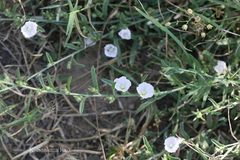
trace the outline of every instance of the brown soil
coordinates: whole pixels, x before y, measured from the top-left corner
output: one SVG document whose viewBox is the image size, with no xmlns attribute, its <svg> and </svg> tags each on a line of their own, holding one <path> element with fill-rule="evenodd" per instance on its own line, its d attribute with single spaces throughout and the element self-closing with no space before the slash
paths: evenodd
<svg viewBox="0 0 240 160">
<path fill-rule="evenodd" d="M 29 90 L 17 88 L 0 95 L 5 106 L 17 105 L 14 109 L 0 117 L 0 123 L 4 125 L 18 120 L 22 118 L 27 114 L 26 109 L 27 103 L 29 112 L 37 110 L 41 116 L 38 118 L 33 118 L 31 121 L 7 127 L 1 132 L 2 138 L 0 149 L 0 159 L 8 159 L 13 157 L 26 160 L 37 159 L 59 159 L 97 160 L 103 158 L 103 153 L 108 154 L 111 147 L 117 147 L 129 141 L 125 138 L 127 129 L 134 131 L 134 129 L 128 128 L 128 124 L 134 116 L 133 111 L 139 98 L 120 98 L 110 105 L 105 99 L 99 98 L 89 98 L 85 105 L 84 113 L 79 115 L 78 110 L 79 104 L 73 97 L 61 95 L 45 94 L 40 95 L 32 94 Z M 12 30 L 7 32 L 4 28 L 0 32 L 0 44 L 1 74 L 5 73 L 14 80 L 16 79 L 16 71 L 18 68 L 22 76 L 29 77 L 47 65 L 43 58 L 45 52 L 53 51 L 51 42 L 45 43 L 40 47 L 35 40 L 25 40 L 19 32 L 19 30 Z M 56 74 L 65 77 L 73 76 L 72 91 L 79 93 L 87 93 L 91 83 L 90 70 L 93 65 L 96 65 L 96 49 L 93 47 L 77 59 L 77 62 L 85 66 L 73 65 L 71 69 L 66 69 L 66 61 L 44 72 L 43 75 L 49 74 L 55 78 L 55 83 L 58 87 L 63 83 Z M 36 88 L 40 86 L 37 78 L 32 78 L 29 84 Z M 102 68 L 98 78 L 103 77 L 109 73 Z M 102 85 L 101 90 L 110 91 L 107 86 Z M 29 148 L 38 148 L 30 153 Z"/>
</svg>

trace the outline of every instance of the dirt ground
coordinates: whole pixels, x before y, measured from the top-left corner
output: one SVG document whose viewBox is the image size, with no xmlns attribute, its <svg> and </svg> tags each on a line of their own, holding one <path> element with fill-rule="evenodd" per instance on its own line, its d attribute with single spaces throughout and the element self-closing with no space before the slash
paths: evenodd
<svg viewBox="0 0 240 160">
<path fill-rule="evenodd" d="M 139 98 L 120 98 L 110 105 L 107 100 L 102 98 L 89 98 L 87 100 L 83 114 L 79 114 L 78 110 L 79 104 L 74 98 L 70 96 L 49 94 L 36 95 L 26 89 L 14 88 L 9 92 L 2 92 L 0 95 L 3 103 L 1 107 L 15 105 L 14 109 L 0 117 L 0 124 L 12 122 L 22 118 L 26 115 L 26 104 L 29 111 L 37 111 L 41 116 L 37 118 L 33 118 L 31 122 L 27 123 L 20 123 L 7 127 L 2 135 L 1 152 L 1 159 L 8 157 L 27 160 L 34 159 L 81 159 L 94 160 L 102 159 L 103 153 L 110 153 L 110 148 L 127 144 L 130 138 L 125 132 L 136 132 L 137 128 L 140 123 L 135 122 L 136 116 L 133 111 L 139 102 Z M 14 30 L 5 24 L 0 30 L 0 72 L 9 76 L 13 81 L 17 79 L 17 74 L 20 73 L 21 77 L 29 77 L 48 64 L 42 55 L 46 52 L 55 51 L 54 44 L 50 40 L 40 46 L 33 40 L 26 40 L 19 34 L 18 30 Z M 43 76 L 48 74 L 54 78 L 54 82 L 56 86 L 61 86 L 64 78 L 71 76 L 73 80 L 71 87 L 73 92 L 80 93 L 88 93 L 91 85 L 90 68 L 96 64 L 96 47 L 92 47 L 81 55 L 76 57 L 76 62 L 82 65 L 73 64 L 72 69 L 67 69 L 67 61 L 64 62 L 43 72 Z M 35 77 L 29 81 L 29 85 L 35 87 L 39 87 L 39 83 Z M 102 67 L 98 78 L 104 77 L 109 72 Z M 34 149 L 29 151 L 28 149 L 34 146 L 38 146 Z M 100 89 L 107 91 L 106 86 Z M 145 117 L 138 117 L 137 119 L 141 118 Z"/>
</svg>

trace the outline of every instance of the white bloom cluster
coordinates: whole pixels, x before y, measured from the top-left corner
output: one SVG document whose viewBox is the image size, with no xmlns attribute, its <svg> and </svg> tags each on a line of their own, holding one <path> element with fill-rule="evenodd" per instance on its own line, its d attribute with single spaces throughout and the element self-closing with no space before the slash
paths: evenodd
<svg viewBox="0 0 240 160">
<path fill-rule="evenodd" d="M 38 27 L 37 23 L 30 21 L 26 22 L 21 28 L 21 31 L 24 37 L 28 39 L 34 37 L 37 33 L 37 27 Z"/>
<path fill-rule="evenodd" d="M 105 45 L 104 49 L 104 53 L 107 57 L 114 58 L 117 56 L 118 52 L 118 50 L 116 46 L 112 44 L 108 44 L 106 45 Z M 122 38 L 120 39 L 129 40 L 131 39 L 131 31 L 127 28 L 123 29 L 118 32 L 118 35 Z"/>
<path fill-rule="evenodd" d="M 154 94 L 154 87 L 150 84 L 146 82 L 142 82 L 142 83 L 138 85 L 136 89 L 138 94 L 139 94 L 141 98 L 145 99 L 147 98 L 151 98 Z M 128 91 L 131 86 L 131 81 L 129 80 L 124 76 L 123 76 L 119 78 L 117 78 L 114 80 L 115 84 L 115 89 L 118 91 L 124 92 Z"/>
<path fill-rule="evenodd" d="M 144 82 L 140 84 L 139 84 L 136 89 L 138 94 L 144 99 L 152 97 L 154 94 L 154 88 L 151 84 Z M 131 86 L 131 81 L 129 80 L 124 76 L 117 78 L 114 80 L 115 84 L 115 89 L 118 91 L 124 92 L 128 91 L 128 90 Z M 118 53 L 118 49 L 115 45 L 111 44 L 106 44 L 104 48 L 104 53 L 107 57 L 114 58 L 116 57 Z M 122 38 L 120 39 L 129 40 L 133 37 L 131 37 L 131 32 L 128 27 L 124 29 L 121 29 L 118 33 L 118 35 Z"/>
</svg>

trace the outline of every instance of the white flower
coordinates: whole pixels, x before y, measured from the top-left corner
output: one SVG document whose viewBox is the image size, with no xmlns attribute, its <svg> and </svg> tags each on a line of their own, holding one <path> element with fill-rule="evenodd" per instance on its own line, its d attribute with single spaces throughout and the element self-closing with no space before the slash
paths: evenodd
<svg viewBox="0 0 240 160">
<path fill-rule="evenodd" d="M 210 24 L 208 24 L 207 27 L 208 30 L 210 30 L 214 27 Z"/>
<path fill-rule="evenodd" d="M 85 47 L 87 47 L 94 46 L 96 43 L 94 40 L 88 37 L 89 38 L 84 38 Z"/>
<path fill-rule="evenodd" d="M 37 25 L 38 27 L 37 23 L 30 21 L 26 22 L 21 28 L 21 31 L 24 37 L 26 38 L 30 38 L 34 37 L 37 33 Z"/>
<path fill-rule="evenodd" d="M 227 66 L 225 62 L 220 60 L 219 61 L 218 59 L 217 64 L 218 65 L 214 66 L 214 70 L 218 73 L 217 74 L 221 75 L 219 74 L 225 74 L 227 71 Z"/>
<path fill-rule="evenodd" d="M 106 46 L 105 44 L 104 50 L 104 54 L 108 57 L 109 57 L 113 58 L 117 56 L 118 52 L 118 51 L 117 47 L 112 44 L 107 44 Z"/>
<path fill-rule="evenodd" d="M 154 94 L 154 87 L 150 84 L 145 82 L 141 82 L 143 83 L 139 84 L 137 88 L 136 88 L 139 95 L 144 99 L 152 97 Z"/>
<path fill-rule="evenodd" d="M 223 38 L 225 39 L 219 40 L 216 42 L 218 46 L 219 45 L 228 45 L 229 43 L 229 39 L 227 38 Z"/>
<path fill-rule="evenodd" d="M 201 32 L 201 37 L 204 38 L 206 37 L 206 33 L 205 32 Z"/>
<path fill-rule="evenodd" d="M 129 90 L 127 89 L 129 89 L 131 85 L 131 81 L 129 80 L 124 76 L 123 76 L 119 78 L 117 78 L 114 80 L 115 84 L 115 89 L 118 91 L 125 92 Z"/>
<path fill-rule="evenodd" d="M 129 40 L 131 39 L 131 31 L 127 28 L 125 29 L 123 29 L 118 32 L 118 34 L 122 39 Z"/>
<path fill-rule="evenodd" d="M 190 16 L 191 15 L 193 14 L 193 10 L 189 8 L 188 10 L 187 8 L 187 12 Z"/>
<path fill-rule="evenodd" d="M 152 25 L 153 24 L 152 21 L 148 21 L 147 24 L 148 25 Z"/>
<path fill-rule="evenodd" d="M 167 27 L 171 26 L 171 22 L 166 22 L 168 23 L 165 23 L 166 28 Z"/>
<path fill-rule="evenodd" d="M 182 27 L 182 28 L 185 32 L 188 28 L 188 25 L 186 24 L 185 23 Z"/>
<path fill-rule="evenodd" d="M 166 138 L 164 142 L 165 150 L 170 153 L 174 153 L 178 150 L 179 146 L 182 141 L 181 139 L 173 136 L 169 136 L 171 137 Z"/>
</svg>

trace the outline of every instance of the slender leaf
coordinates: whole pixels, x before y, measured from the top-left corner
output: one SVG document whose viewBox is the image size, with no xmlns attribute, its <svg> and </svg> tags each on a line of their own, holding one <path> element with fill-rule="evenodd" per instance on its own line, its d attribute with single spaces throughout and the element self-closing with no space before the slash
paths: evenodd
<svg viewBox="0 0 240 160">
<path fill-rule="evenodd" d="M 99 92 L 99 88 L 97 76 L 95 67 L 93 66 L 91 69 L 91 73 L 92 81 L 94 88 L 97 89 L 98 93 Z"/>
<path fill-rule="evenodd" d="M 87 98 L 85 97 L 83 97 L 80 103 L 79 108 L 79 113 L 82 114 L 84 110 L 85 104 Z"/>
</svg>

